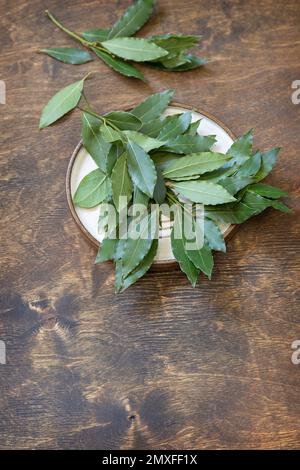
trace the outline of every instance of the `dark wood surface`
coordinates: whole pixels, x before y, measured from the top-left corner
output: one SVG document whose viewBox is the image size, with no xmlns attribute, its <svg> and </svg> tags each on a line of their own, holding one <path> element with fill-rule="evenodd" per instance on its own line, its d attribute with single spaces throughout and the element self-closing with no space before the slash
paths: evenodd
<svg viewBox="0 0 300 470">
<path fill-rule="evenodd" d="M 291 103 L 292 81 L 300 78 L 300 4 L 298 0 L 206 0 L 166 0 L 160 1 L 155 15 L 142 34 L 174 32 L 204 34 L 202 52 L 212 60 L 204 69 L 184 74 L 169 74 L 142 67 L 150 81 L 148 85 L 118 76 L 98 60 L 75 68 L 34 53 L 39 47 L 74 45 L 45 18 L 43 11 L 46 7 L 77 31 L 110 25 L 129 3 L 125 1 L 37 0 L 2 0 L 0 5 L 1 77 L 7 85 L 7 105 L 1 105 L 1 297 L 0 338 L 7 344 L 7 365 L 0 365 L 0 445 L 1 449 L 30 448 L 167 449 L 298 448 L 300 441 L 300 367 L 291 363 L 291 342 L 300 338 L 299 314 L 300 234 L 299 207 L 300 143 L 299 139 L 300 107 Z M 292 193 L 287 202 L 295 211 L 293 216 L 269 211 L 243 225 L 229 243 L 227 255 L 219 254 L 215 257 L 216 268 L 211 282 L 203 278 L 193 290 L 181 272 L 151 273 L 123 294 L 116 297 L 113 291 L 113 270 L 111 265 L 93 266 L 95 251 L 76 227 L 67 208 L 64 178 L 69 158 L 79 139 L 80 129 L 79 115 L 40 133 L 37 128 L 41 109 L 55 91 L 84 75 L 88 71 L 94 72 L 94 79 L 87 82 L 87 93 L 101 112 L 135 102 L 154 90 L 175 87 L 177 101 L 206 109 L 221 119 L 238 135 L 255 127 L 255 146 L 262 149 L 283 146 L 278 165 L 268 180 Z"/>
</svg>

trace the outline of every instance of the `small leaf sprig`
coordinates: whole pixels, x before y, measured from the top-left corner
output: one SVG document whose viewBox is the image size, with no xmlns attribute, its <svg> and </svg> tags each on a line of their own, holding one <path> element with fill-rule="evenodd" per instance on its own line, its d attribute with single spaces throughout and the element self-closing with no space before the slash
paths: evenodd
<svg viewBox="0 0 300 470">
<path fill-rule="evenodd" d="M 95 262 L 114 261 L 116 270 L 115 287 L 117 292 L 122 292 L 145 274 L 155 259 L 158 246 L 158 236 L 161 222 L 157 205 L 166 204 L 175 208 L 171 240 L 171 246 L 175 259 L 194 287 L 201 272 L 211 278 L 213 266 L 213 250 L 226 252 L 226 247 L 220 224 L 240 224 L 270 207 L 287 213 L 291 210 L 279 199 L 288 193 L 278 188 L 261 182 L 270 173 L 276 163 L 279 147 L 265 152 L 253 151 L 253 134 L 252 130 L 237 139 L 226 153 L 214 152 L 212 148 L 216 136 L 199 134 L 200 121 L 192 122 L 190 111 L 169 116 L 163 115 L 173 95 L 173 90 L 166 90 L 152 95 L 129 111 L 113 111 L 100 116 L 89 106 L 79 107 L 82 95 L 85 78 L 67 86 L 51 98 L 41 114 L 40 129 L 48 126 L 76 107 L 82 112 L 82 133 L 83 145 L 98 167 L 82 179 L 73 197 L 74 205 L 84 208 L 99 206 L 99 229 L 104 235 Z M 199 224 L 194 208 L 195 203 L 201 203 L 204 210 L 204 218 L 201 229 L 204 233 L 201 245 L 190 248 L 186 234 L 182 229 L 183 217 L 187 218 L 191 228 Z M 133 217 L 129 210 L 137 204 L 144 206 L 143 216 L 138 236 L 133 236 L 128 228 L 125 236 L 121 232 L 121 224 L 126 220 L 126 227 L 130 227 Z M 106 203 L 111 204 L 119 218 L 109 219 L 107 213 L 102 210 Z M 182 200 L 188 200 L 192 205 L 189 210 L 184 207 Z M 181 237 L 175 237 L 176 230 L 180 231 Z"/>
<path fill-rule="evenodd" d="M 188 50 L 198 45 L 201 36 L 176 34 L 167 34 L 157 35 L 146 38 L 136 38 L 132 37 L 149 19 L 153 11 L 155 0 L 138 0 L 132 4 L 111 28 L 104 29 L 99 28 L 86 31 L 79 34 L 72 31 L 66 27 L 47 10 L 45 15 L 59 28 L 75 40 L 88 49 L 115 71 L 128 77 L 133 77 L 145 81 L 144 75 L 133 65 L 129 61 L 146 63 L 162 70 L 180 72 L 191 70 L 205 64 L 207 60 L 188 53 Z M 65 63 L 78 65 L 91 61 L 92 57 L 88 51 L 66 47 L 56 47 L 39 50 L 43 53 Z"/>
</svg>

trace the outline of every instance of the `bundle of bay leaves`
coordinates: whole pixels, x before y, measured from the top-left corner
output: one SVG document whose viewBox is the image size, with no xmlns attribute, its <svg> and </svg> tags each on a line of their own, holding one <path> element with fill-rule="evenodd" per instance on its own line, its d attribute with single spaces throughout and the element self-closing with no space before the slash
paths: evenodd
<svg viewBox="0 0 300 470">
<path fill-rule="evenodd" d="M 240 224 L 269 207 L 285 212 L 291 210 L 278 199 L 288 194 L 280 189 L 260 182 L 270 173 L 275 164 L 279 150 L 275 148 L 266 152 L 257 151 L 253 155 L 252 144 L 252 130 L 237 139 L 225 154 L 211 150 L 216 140 L 214 135 L 201 135 L 201 121 L 192 122 L 190 111 L 165 117 L 164 113 L 173 95 L 173 90 L 167 90 L 152 95 L 129 111 L 115 111 L 99 116 L 89 105 L 78 107 L 82 97 L 86 100 L 83 90 L 85 78 L 69 85 L 54 95 L 43 110 L 40 121 L 40 129 L 48 126 L 76 107 L 82 111 L 82 137 L 84 146 L 98 167 L 83 178 L 74 195 L 74 205 L 85 208 L 100 207 L 99 228 L 105 235 L 96 258 L 96 263 L 113 259 L 116 267 L 116 292 L 123 291 L 146 273 L 153 262 L 158 249 L 158 235 L 161 222 L 159 207 L 164 204 L 175 207 L 171 240 L 172 251 L 182 270 L 194 287 L 201 271 L 211 279 L 213 264 L 212 250 L 226 251 L 225 243 L 219 224 Z M 191 228 L 199 224 L 193 205 L 195 203 L 203 205 L 201 231 L 203 239 L 199 248 L 189 248 L 184 230 L 179 230 L 180 237 L 173 234 L 181 228 L 183 216 L 188 218 Z M 129 230 L 121 235 L 120 228 L 126 217 L 126 227 L 132 226 L 133 216 L 129 208 L 142 205 L 144 212 L 138 222 L 139 231 L 131 236 Z M 112 219 L 102 209 L 108 202 L 118 216 Z M 187 210 L 181 200 L 189 201 L 191 205 Z"/>
<path fill-rule="evenodd" d="M 55 25 L 92 52 L 112 69 L 121 74 L 130 77 L 145 80 L 144 74 L 128 61 L 143 62 L 162 70 L 180 72 L 192 70 L 206 63 L 206 59 L 198 57 L 188 52 L 192 48 L 198 45 L 201 36 L 177 34 L 167 34 L 157 35 L 145 38 L 133 38 L 132 36 L 147 22 L 153 11 L 155 0 L 138 0 L 132 4 L 111 28 L 96 28 L 78 34 L 68 29 L 47 10 L 46 14 Z M 81 49 L 66 47 L 52 47 L 39 51 L 47 54 L 56 59 L 68 64 L 82 64 L 93 60 L 89 52 Z"/>
</svg>

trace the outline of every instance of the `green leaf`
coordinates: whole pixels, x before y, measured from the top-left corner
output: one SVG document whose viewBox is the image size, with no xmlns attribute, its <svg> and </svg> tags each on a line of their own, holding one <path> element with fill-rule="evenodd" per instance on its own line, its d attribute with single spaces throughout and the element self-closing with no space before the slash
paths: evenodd
<svg viewBox="0 0 300 470">
<path fill-rule="evenodd" d="M 251 157 L 252 153 L 253 135 L 253 131 L 251 130 L 244 135 L 238 138 L 232 145 L 226 153 L 230 155 L 234 158 L 230 163 L 231 167 L 233 163 L 241 165 Z"/>
<path fill-rule="evenodd" d="M 161 129 L 164 125 L 165 121 L 166 118 L 158 117 L 160 118 L 153 119 L 153 120 L 146 123 L 143 123 L 141 128 L 139 131 L 144 134 L 150 137 L 155 138 L 157 137 Z"/>
<path fill-rule="evenodd" d="M 98 28 L 96 29 L 91 29 L 87 31 L 81 33 L 81 36 L 85 39 L 90 42 L 96 42 L 100 43 L 105 40 L 108 39 L 108 36 L 110 32 L 110 29 L 104 29 Z"/>
<path fill-rule="evenodd" d="M 134 183 L 139 189 L 150 197 L 152 197 L 157 178 L 156 170 L 153 162 L 147 153 L 138 145 L 129 139 L 128 140 L 127 148 L 128 150 L 128 166 L 130 175 Z"/>
<path fill-rule="evenodd" d="M 122 292 L 137 281 L 139 279 L 149 270 L 153 262 L 157 252 L 158 244 L 158 240 L 154 239 L 152 242 L 150 249 L 146 255 L 145 257 L 133 271 L 123 280 L 122 288 L 121 288 L 120 292 Z"/>
<path fill-rule="evenodd" d="M 119 212 L 119 198 L 122 196 L 127 198 L 127 203 L 131 198 L 133 189 L 131 180 L 128 172 L 127 165 L 127 154 L 125 151 L 118 159 L 112 171 L 111 177 L 113 200 L 116 208 Z"/>
<path fill-rule="evenodd" d="M 95 206 L 99 204 L 108 198 L 111 192 L 111 185 L 108 177 L 99 169 L 95 169 L 84 177 L 80 183 L 77 189 L 73 198 L 74 204 L 80 207 L 86 208 L 90 208 Z"/>
<path fill-rule="evenodd" d="M 258 194 L 248 191 L 247 191 L 243 197 L 242 202 L 246 205 L 253 210 L 255 215 L 260 213 L 267 208 L 272 206 L 273 205 L 273 201 L 265 198 L 261 196 Z"/>
<path fill-rule="evenodd" d="M 275 200 L 272 203 L 272 207 L 275 209 L 280 211 L 284 213 L 289 213 L 289 214 L 293 212 L 292 209 L 291 209 L 281 202 L 282 201 Z"/>
<path fill-rule="evenodd" d="M 143 134 L 135 131 L 124 131 L 124 134 L 131 140 L 137 144 L 147 153 L 152 150 L 160 147 L 165 144 L 164 143 L 156 139 L 154 139 Z"/>
<path fill-rule="evenodd" d="M 106 161 L 106 171 L 108 175 L 111 175 L 112 170 L 117 160 L 121 155 L 124 151 L 124 147 L 122 143 L 120 142 L 114 142 L 111 146 L 111 147 L 108 153 Z"/>
<path fill-rule="evenodd" d="M 256 175 L 256 174 L 259 170 L 261 166 L 261 154 L 262 153 L 258 152 L 256 154 L 251 157 L 243 164 L 239 167 L 238 172 L 238 176 L 244 177 L 248 177 Z"/>
<path fill-rule="evenodd" d="M 123 58 L 127 60 L 133 60 L 137 62 L 141 62 L 153 60 L 164 56 L 168 54 L 168 52 L 152 43 L 144 39 L 138 38 L 130 38 L 124 37 L 122 38 L 112 39 L 102 42 L 102 46 L 111 52 L 119 57 Z"/>
<path fill-rule="evenodd" d="M 173 228 L 171 234 L 171 245 L 173 254 L 175 258 L 179 264 L 180 268 L 187 276 L 193 287 L 195 287 L 198 277 L 199 271 L 191 261 L 187 255 L 185 247 L 186 243 L 184 237 L 182 214 L 181 210 L 176 210 Z M 182 234 L 182 236 L 179 235 Z"/>
<path fill-rule="evenodd" d="M 88 52 L 84 50 L 73 48 L 48 48 L 46 49 L 42 49 L 40 52 L 44 53 L 62 62 L 69 64 L 83 64 L 88 62 L 92 60 L 92 58 Z"/>
<path fill-rule="evenodd" d="M 184 154 L 196 153 L 201 152 L 208 152 L 216 140 L 215 136 L 203 136 L 197 135 L 193 136 L 187 135 L 181 135 L 173 140 L 168 141 L 164 148 L 169 151 L 172 152 Z"/>
<path fill-rule="evenodd" d="M 169 34 L 154 36 L 147 38 L 153 42 L 168 51 L 168 55 L 158 60 L 161 64 L 164 69 L 169 69 L 174 70 L 180 66 L 190 63 L 188 57 L 183 53 L 192 47 L 196 46 L 199 42 L 200 36 L 192 36 Z"/>
<path fill-rule="evenodd" d="M 220 183 L 230 194 L 235 195 L 236 193 L 250 184 L 254 182 L 254 178 L 250 177 L 241 177 L 237 175 L 232 175 L 234 176 L 230 176 L 226 177 L 220 181 Z"/>
<path fill-rule="evenodd" d="M 105 172 L 106 170 L 106 162 L 107 158 L 111 145 L 105 141 L 101 135 L 100 127 L 101 121 L 88 113 L 82 112 L 82 132 L 83 144 L 85 148 L 102 171 Z"/>
<path fill-rule="evenodd" d="M 159 168 L 162 172 L 166 169 L 172 164 L 178 161 L 178 159 L 182 158 L 182 156 L 174 153 L 164 152 L 157 152 L 153 154 L 152 153 L 151 157 L 155 164 L 157 168 Z"/>
<path fill-rule="evenodd" d="M 213 208 L 206 208 L 206 211 L 209 217 L 220 222 L 229 223 L 239 224 L 244 222 L 251 217 L 260 213 L 264 210 L 269 207 L 274 207 L 274 201 L 266 199 L 262 197 L 257 194 L 246 191 L 241 201 L 234 204 L 230 204 Z"/>
<path fill-rule="evenodd" d="M 98 227 L 98 233 L 102 236 L 108 237 L 113 238 L 118 224 L 118 220 L 117 220 L 115 212 L 111 210 L 109 210 L 110 206 L 105 202 L 101 204 L 100 204 L 99 208 Z M 108 202 L 110 199 L 110 194 L 107 200 Z"/>
<path fill-rule="evenodd" d="M 140 129 L 142 122 L 137 117 L 132 114 L 128 112 L 120 111 L 113 111 L 115 112 L 111 112 L 104 115 L 104 118 L 117 127 L 121 130 L 132 130 L 136 131 Z"/>
<path fill-rule="evenodd" d="M 235 204 L 226 204 L 214 207 L 214 208 L 210 207 L 206 207 L 206 212 L 209 217 L 216 221 L 221 223 L 238 224 L 242 223 L 254 215 L 255 215 L 255 210 L 242 202 L 238 202 Z"/>
<path fill-rule="evenodd" d="M 211 249 L 219 251 L 226 252 L 226 246 L 223 235 L 218 225 L 213 221 L 205 217 L 204 222 L 204 233 L 205 239 Z"/>
<path fill-rule="evenodd" d="M 195 46 L 199 43 L 201 36 L 185 35 L 177 34 L 166 34 L 162 35 L 151 36 L 148 40 L 165 49 L 170 53 L 177 54 L 187 50 Z"/>
<path fill-rule="evenodd" d="M 154 94 L 148 97 L 142 102 L 131 110 L 131 113 L 137 117 L 144 123 L 148 123 L 153 120 L 159 117 L 164 112 L 168 105 L 174 93 L 174 90 L 170 89 L 159 93 Z"/>
<path fill-rule="evenodd" d="M 145 78 L 143 74 L 136 68 L 133 65 L 129 64 L 123 60 L 115 57 L 113 57 L 108 53 L 101 51 L 95 49 L 95 48 L 91 48 L 100 59 L 101 59 L 110 67 L 115 71 L 123 75 L 128 77 L 132 77 L 145 81 Z"/>
<path fill-rule="evenodd" d="M 202 120 L 201 118 L 191 123 L 189 127 L 185 133 L 185 134 L 193 136 L 197 135 L 197 132 L 200 124 Z"/>
<path fill-rule="evenodd" d="M 117 258 L 115 264 L 115 292 L 117 293 L 121 291 L 123 287 L 122 266 L 123 265 L 122 260 L 121 258 Z"/>
<path fill-rule="evenodd" d="M 249 191 L 254 192 L 260 195 L 261 196 L 273 199 L 276 199 L 282 197 L 288 196 L 287 192 L 282 190 L 279 188 L 269 185 L 261 183 L 256 183 L 258 184 L 251 185 L 248 189 Z"/>
<path fill-rule="evenodd" d="M 140 204 L 145 206 L 146 207 L 148 206 L 149 198 L 150 197 L 141 191 L 139 189 L 136 185 L 134 188 L 134 193 L 133 200 L 134 204 Z"/>
<path fill-rule="evenodd" d="M 157 171 L 157 179 L 153 194 L 153 197 L 155 201 L 159 204 L 161 204 L 164 202 L 166 195 L 166 190 L 165 181 L 160 170 L 158 168 Z"/>
<path fill-rule="evenodd" d="M 191 121 L 191 112 L 187 112 L 177 115 L 170 116 L 166 119 L 166 123 L 162 128 L 157 138 L 162 141 L 167 141 L 170 139 L 172 139 L 185 132 L 189 126 Z"/>
<path fill-rule="evenodd" d="M 188 176 L 180 177 L 175 177 L 169 178 L 173 181 L 185 181 L 196 180 L 200 179 L 200 176 L 198 175 L 192 175 Z"/>
<path fill-rule="evenodd" d="M 186 177 L 194 175 L 200 175 L 212 171 L 221 167 L 227 162 L 230 157 L 227 155 L 221 153 L 207 152 L 202 152 L 185 156 L 178 159 L 173 163 L 168 166 L 163 172 L 164 176 L 169 179 L 175 178 Z"/>
<path fill-rule="evenodd" d="M 257 181 L 261 181 L 263 179 L 270 173 L 274 166 L 277 160 L 277 157 L 280 150 L 280 148 L 275 148 L 271 150 L 261 154 L 261 165 L 260 169 L 256 175 Z"/>
<path fill-rule="evenodd" d="M 58 92 L 53 96 L 44 108 L 40 119 L 39 128 L 42 129 L 48 126 L 56 121 L 76 107 L 80 99 L 83 88 L 85 78 L 69 85 Z"/>
<path fill-rule="evenodd" d="M 122 258 L 123 266 L 123 279 L 138 266 L 140 262 L 144 259 L 150 248 L 152 244 L 152 240 L 157 237 L 158 229 L 158 218 L 159 212 L 156 208 L 155 210 L 143 217 L 140 223 L 140 230 L 138 235 L 134 238 L 130 237 L 130 231 L 128 237 L 125 242 L 125 246 L 124 251 Z"/>
<path fill-rule="evenodd" d="M 160 63 L 163 68 L 163 69 L 171 71 L 182 65 L 186 63 L 186 60 L 183 53 L 174 54 L 170 53 L 168 55 L 159 59 L 157 59 L 157 62 Z"/>
<path fill-rule="evenodd" d="M 210 280 L 211 278 L 213 266 L 213 256 L 211 250 L 208 246 L 204 245 L 201 249 L 196 250 L 186 250 L 187 255 L 197 269 L 201 270 Z"/>
<path fill-rule="evenodd" d="M 131 36 L 143 26 L 147 21 L 151 15 L 155 2 L 154 0 L 139 0 L 132 5 L 131 5 L 112 27 L 108 37 L 110 38 Z"/>
<path fill-rule="evenodd" d="M 193 70 L 207 63 L 207 59 L 205 58 L 201 58 L 191 54 L 183 55 L 183 59 L 186 61 L 181 65 L 177 66 L 173 68 L 165 68 L 162 64 L 156 63 L 155 64 L 156 67 L 165 70 L 176 72 L 182 72 L 186 71 Z"/>
<path fill-rule="evenodd" d="M 107 124 L 106 123 L 100 126 L 101 135 L 106 142 L 112 143 L 118 141 L 122 141 L 122 136 L 120 131 L 120 133 L 115 130 Z"/>
<path fill-rule="evenodd" d="M 221 186 L 217 184 L 209 182 L 196 180 L 198 181 L 188 181 L 178 182 L 173 185 L 175 191 L 179 193 L 193 202 L 211 205 L 227 203 L 236 199 L 231 195 Z"/>
<path fill-rule="evenodd" d="M 99 247 L 99 249 L 95 260 L 95 264 L 104 262 L 109 260 L 113 260 L 116 247 L 118 240 L 116 239 L 104 238 L 106 239 L 103 239 Z"/>
<path fill-rule="evenodd" d="M 100 208 L 98 220 L 98 233 L 102 233 L 100 234 L 107 232 L 109 219 L 109 215 L 107 211 L 102 210 L 101 204 L 100 203 Z"/>
</svg>

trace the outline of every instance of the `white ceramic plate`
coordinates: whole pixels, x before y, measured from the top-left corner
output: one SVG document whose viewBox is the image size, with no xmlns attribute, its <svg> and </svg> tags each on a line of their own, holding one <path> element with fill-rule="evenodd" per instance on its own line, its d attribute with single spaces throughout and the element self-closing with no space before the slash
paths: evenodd
<svg viewBox="0 0 300 470">
<path fill-rule="evenodd" d="M 215 135 L 217 139 L 211 150 L 224 153 L 228 150 L 234 141 L 232 135 L 218 120 L 211 116 L 192 110 L 192 122 L 202 118 L 198 131 L 198 135 Z M 71 196 L 73 196 L 82 178 L 97 167 L 94 161 L 84 148 L 81 146 L 73 158 L 72 165 L 68 173 L 70 181 L 67 181 L 67 188 L 70 188 Z M 98 225 L 99 207 L 88 209 L 78 207 L 74 207 L 77 216 L 83 227 L 94 241 L 100 242 L 103 238 L 103 234 L 98 232 Z M 170 241 L 170 221 L 164 219 L 163 224 L 163 228 L 160 232 L 160 235 L 156 260 L 163 261 L 173 261 L 174 257 L 172 253 Z M 181 106 L 172 105 L 166 110 L 165 115 L 171 115 L 190 110 Z M 230 225 L 225 225 L 220 227 L 223 233 L 228 231 Z"/>
</svg>

